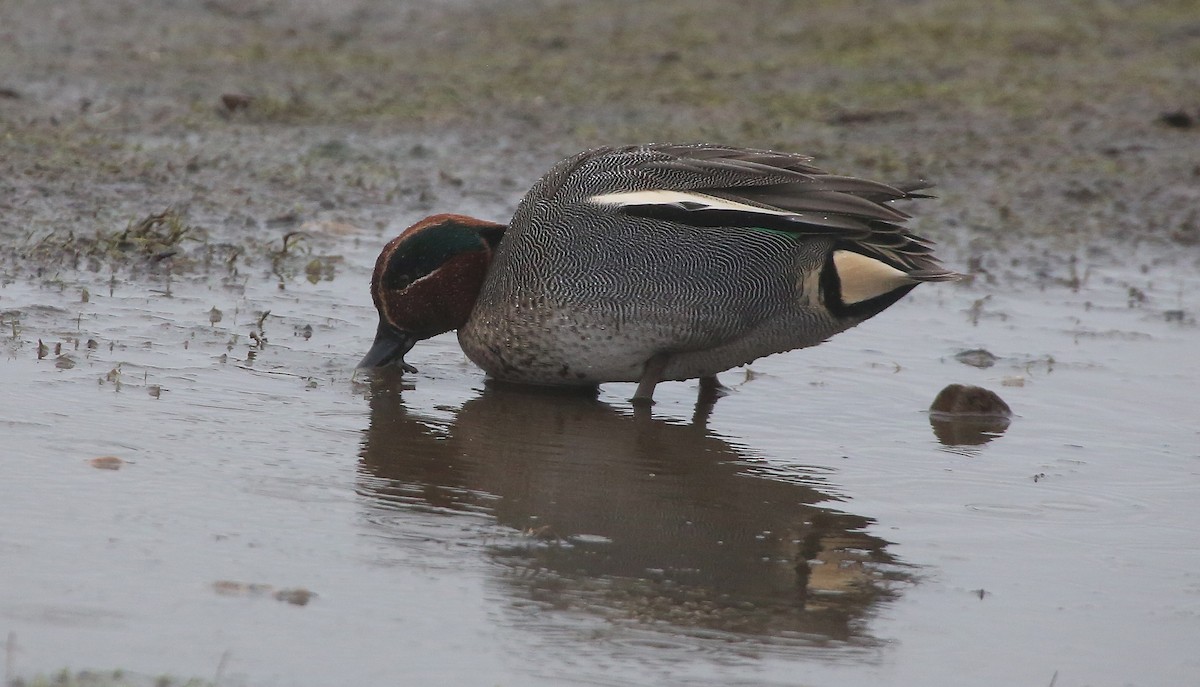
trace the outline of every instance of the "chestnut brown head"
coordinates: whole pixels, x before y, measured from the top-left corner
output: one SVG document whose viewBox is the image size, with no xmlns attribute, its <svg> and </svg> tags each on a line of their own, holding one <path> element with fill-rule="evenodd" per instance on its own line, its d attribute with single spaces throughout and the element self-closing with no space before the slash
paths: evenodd
<svg viewBox="0 0 1200 687">
<path fill-rule="evenodd" d="M 429 217 L 413 225 L 385 245 L 377 260 L 371 283 L 372 298 L 379 314 L 379 324 L 374 344 L 357 367 L 379 367 L 394 363 L 409 372 L 416 372 L 415 368 L 404 362 L 404 355 L 419 341 L 463 326 L 468 319 L 491 262 L 493 253 L 507 226 L 460 215 L 441 214 Z"/>
</svg>

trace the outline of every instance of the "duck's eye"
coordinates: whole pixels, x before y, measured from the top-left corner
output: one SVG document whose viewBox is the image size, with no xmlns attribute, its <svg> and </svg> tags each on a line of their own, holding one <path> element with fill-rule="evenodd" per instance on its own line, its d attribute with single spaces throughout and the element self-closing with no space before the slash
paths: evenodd
<svg viewBox="0 0 1200 687">
<path fill-rule="evenodd" d="M 420 278 L 421 275 L 408 272 L 385 274 L 383 284 L 384 288 L 393 291 L 401 291 L 407 288 Z"/>
</svg>

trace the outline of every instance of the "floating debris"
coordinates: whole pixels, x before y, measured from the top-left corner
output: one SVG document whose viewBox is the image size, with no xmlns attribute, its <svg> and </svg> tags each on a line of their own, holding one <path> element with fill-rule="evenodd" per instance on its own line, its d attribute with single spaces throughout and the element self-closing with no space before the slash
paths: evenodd
<svg viewBox="0 0 1200 687">
<path fill-rule="evenodd" d="M 316 594 L 309 590 L 302 588 L 297 588 L 293 589 L 283 589 L 276 591 L 273 595 L 274 599 L 294 605 L 303 606 L 307 604 Z"/>
<path fill-rule="evenodd" d="M 104 456 L 93 458 L 87 462 L 94 468 L 105 470 L 119 470 L 127 462 L 118 457 L 109 455 L 111 456 Z"/>
<path fill-rule="evenodd" d="M 289 212 L 272 217 L 266 220 L 266 226 L 269 228 L 276 228 L 294 225 L 300 223 L 301 217 L 297 214 L 293 212 Z M 285 249 L 286 251 L 286 242 Z"/>
<path fill-rule="evenodd" d="M 219 580 L 212 585 L 215 592 L 225 596 L 250 596 L 261 597 L 270 596 L 279 601 L 299 606 L 307 605 L 317 594 L 305 588 L 293 588 L 275 589 L 272 585 L 259 583 L 244 583 L 227 580 Z"/>
<path fill-rule="evenodd" d="M 220 580 L 213 583 L 213 588 L 216 593 L 228 596 L 261 596 L 270 593 L 273 589 L 272 585 L 253 583 L 244 583 L 227 580 Z"/>
<path fill-rule="evenodd" d="M 253 101 L 252 97 L 244 94 L 228 93 L 222 95 L 220 99 L 222 106 L 229 112 L 235 112 L 248 109 Z"/>
<path fill-rule="evenodd" d="M 835 113 L 826 119 L 827 124 L 838 125 L 868 124 L 890 122 L 909 118 L 913 115 L 910 111 L 901 109 L 861 109 L 857 110 L 843 110 Z"/>
<path fill-rule="evenodd" d="M 998 359 L 995 355 L 985 349 L 980 348 L 963 351 L 955 355 L 955 359 L 964 364 L 981 369 L 992 367 Z"/>
<path fill-rule="evenodd" d="M 1200 117 L 1196 117 L 1184 110 L 1180 109 L 1175 111 L 1161 114 L 1158 118 L 1158 122 L 1172 128 L 1185 129 L 1189 129 L 1200 123 Z"/>
<path fill-rule="evenodd" d="M 310 283 L 315 284 L 321 280 L 323 272 L 323 263 L 318 259 L 312 259 L 306 266 L 305 270 L 307 279 Z"/>
</svg>

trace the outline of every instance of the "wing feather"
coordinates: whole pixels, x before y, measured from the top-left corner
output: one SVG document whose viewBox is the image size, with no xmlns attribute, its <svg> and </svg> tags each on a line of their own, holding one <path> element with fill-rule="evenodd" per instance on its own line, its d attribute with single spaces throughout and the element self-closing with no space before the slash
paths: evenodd
<svg viewBox="0 0 1200 687">
<path fill-rule="evenodd" d="M 594 191 L 585 197 L 590 202 L 624 214 L 707 228 L 740 227 L 781 231 L 801 236 L 823 236 L 835 239 L 837 248 L 876 258 L 920 281 L 948 280 L 959 276 L 944 268 L 932 254 L 932 243 L 901 226 L 910 216 L 886 204 L 894 200 L 929 197 L 915 192 L 931 186 L 922 180 L 891 185 L 859 178 L 828 174 L 811 165 L 808 157 L 795 154 L 703 144 L 690 145 L 650 145 L 597 151 L 594 160 L 606 181 L 619 180 L 611 189 Z M 620 169 L 605 168 L 606 157 L 624 161 Z M 576 163 L 586 167 L 587 159 Z"/>
</svg>

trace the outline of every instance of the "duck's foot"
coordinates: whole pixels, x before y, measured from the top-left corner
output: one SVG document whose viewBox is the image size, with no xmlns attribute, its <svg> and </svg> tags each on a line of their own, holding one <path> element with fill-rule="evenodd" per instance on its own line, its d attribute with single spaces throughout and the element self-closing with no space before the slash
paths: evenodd
<svg viewBox="0 0 1200 687">
<path fill-rule="evenodd" d="M 637 391 L 634 396 L 629 399 L 631 404 L 635 407 L 648 408 L 655 403 L 651 397 L 639 395 L 641 393 Z"/>
</svg>

